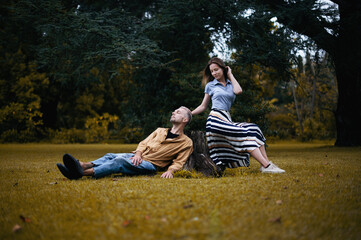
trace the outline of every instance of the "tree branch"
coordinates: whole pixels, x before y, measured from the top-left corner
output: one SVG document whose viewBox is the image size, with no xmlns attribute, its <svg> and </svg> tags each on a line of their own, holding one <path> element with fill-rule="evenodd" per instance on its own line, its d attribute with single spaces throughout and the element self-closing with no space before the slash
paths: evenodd
<svg viewBox="0 0 361 240">
<path fill-rule="evenodd" d="M 339 5 L 344 4 L 345 1 L 343 0 L 333 0 L 331 1 Z"/>
<path fill-rule="evenodd" d="M 271 12 L 277 16 L 279 22 L 283 24 L 290 29 L 300 34 L 306 35 L 316 42 L 316 44 L 322 48 L 326 51 L 333 55 L 333 51 L 336 41 L 336 37 L 328 33 L 325 28 L 321 21 L 317 19 L 316 15 L 313 14 L 313 10 L 309 8 L 307 10 L 306 7 L 307 7 L 304 2 L 298 2 L 290 4 L 282 0 L 259 0 L 258 3 L 262 4 L 266 4 Z"/>
</svg>

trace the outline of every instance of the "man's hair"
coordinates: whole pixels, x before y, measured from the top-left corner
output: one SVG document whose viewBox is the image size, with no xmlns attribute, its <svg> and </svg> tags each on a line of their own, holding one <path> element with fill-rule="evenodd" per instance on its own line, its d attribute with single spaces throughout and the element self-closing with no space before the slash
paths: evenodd
<svg viewBox="0 0 361 240">
<path fill-rule="evenodd" d="M 191 109 L 186 108 L 188 107 L 183 106 L 179 107 L 185 109 L 187 113 L 187 117 L 188 121 L 186 125 L 186 126 L 191 122 L 192 118 L 192 114 L 190 110 Z"/>
</svg>

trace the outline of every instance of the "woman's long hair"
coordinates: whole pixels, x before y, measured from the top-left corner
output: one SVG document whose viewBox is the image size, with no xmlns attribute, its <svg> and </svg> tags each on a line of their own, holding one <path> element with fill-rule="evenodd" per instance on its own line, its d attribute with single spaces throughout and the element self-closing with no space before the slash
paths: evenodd
<svg viewBox="0 0 361 240">
<path fill-rule="evenodd" d="M 210 59 L 206 67 L 204 68 L 203 73 L 202 85 L 203 87 L 209 82 L 213 80 L 214 78 L 211 73 L 209 68 L 211 64 L 216 64 L 221 68 L 223 69 L 223 73 L 226 79 L 227 73 L 227 68 L 225 64 L 221 59 L 217 57 L 214 57 Z"/>
</svg>

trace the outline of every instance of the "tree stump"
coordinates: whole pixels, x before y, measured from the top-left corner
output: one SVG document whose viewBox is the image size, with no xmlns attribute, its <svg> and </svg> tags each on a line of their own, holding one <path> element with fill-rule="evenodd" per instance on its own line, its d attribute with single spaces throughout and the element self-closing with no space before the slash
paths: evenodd
<svg viewBox="0 0 361 240">
<path fill-rule="evenodd" d="M 193 152 L 188 159 L 185 164 L 183 168 L 189 171 L 195 170 L 195 171 L 203 173 L 205 176 L 209 177 L 213 176 L 214 177 L 219 177 L 225 169 L 215 165 L 215 164 L 211 159 L 209 155 L 209 151 L 206 138 L 204 132 L 200 131 L 190 131 L 185 134 L 192 139 L 193 143 Z"/>
</svg>

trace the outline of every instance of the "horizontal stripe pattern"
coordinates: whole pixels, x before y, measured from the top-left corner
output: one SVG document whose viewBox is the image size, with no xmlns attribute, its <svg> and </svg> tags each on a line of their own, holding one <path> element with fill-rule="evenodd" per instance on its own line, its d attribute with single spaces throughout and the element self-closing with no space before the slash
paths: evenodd
<svg viewBox="0 0 361 240">
<path fill-rule="evenodd" d="M 230 114 L 226 111 L 214 109 L 209 114 L 206 125 L 206 132 L 207 142 L 211 159 L 218 165 L 222 164 L 230 168 L 241 167 L 248 167 L 250 163 L 249 160 L 250 155 L 248 152 L 260 147 L 265 144 L 265 138 L 259 127 L 253 123 L 233 123 Z"/>
</svg>

